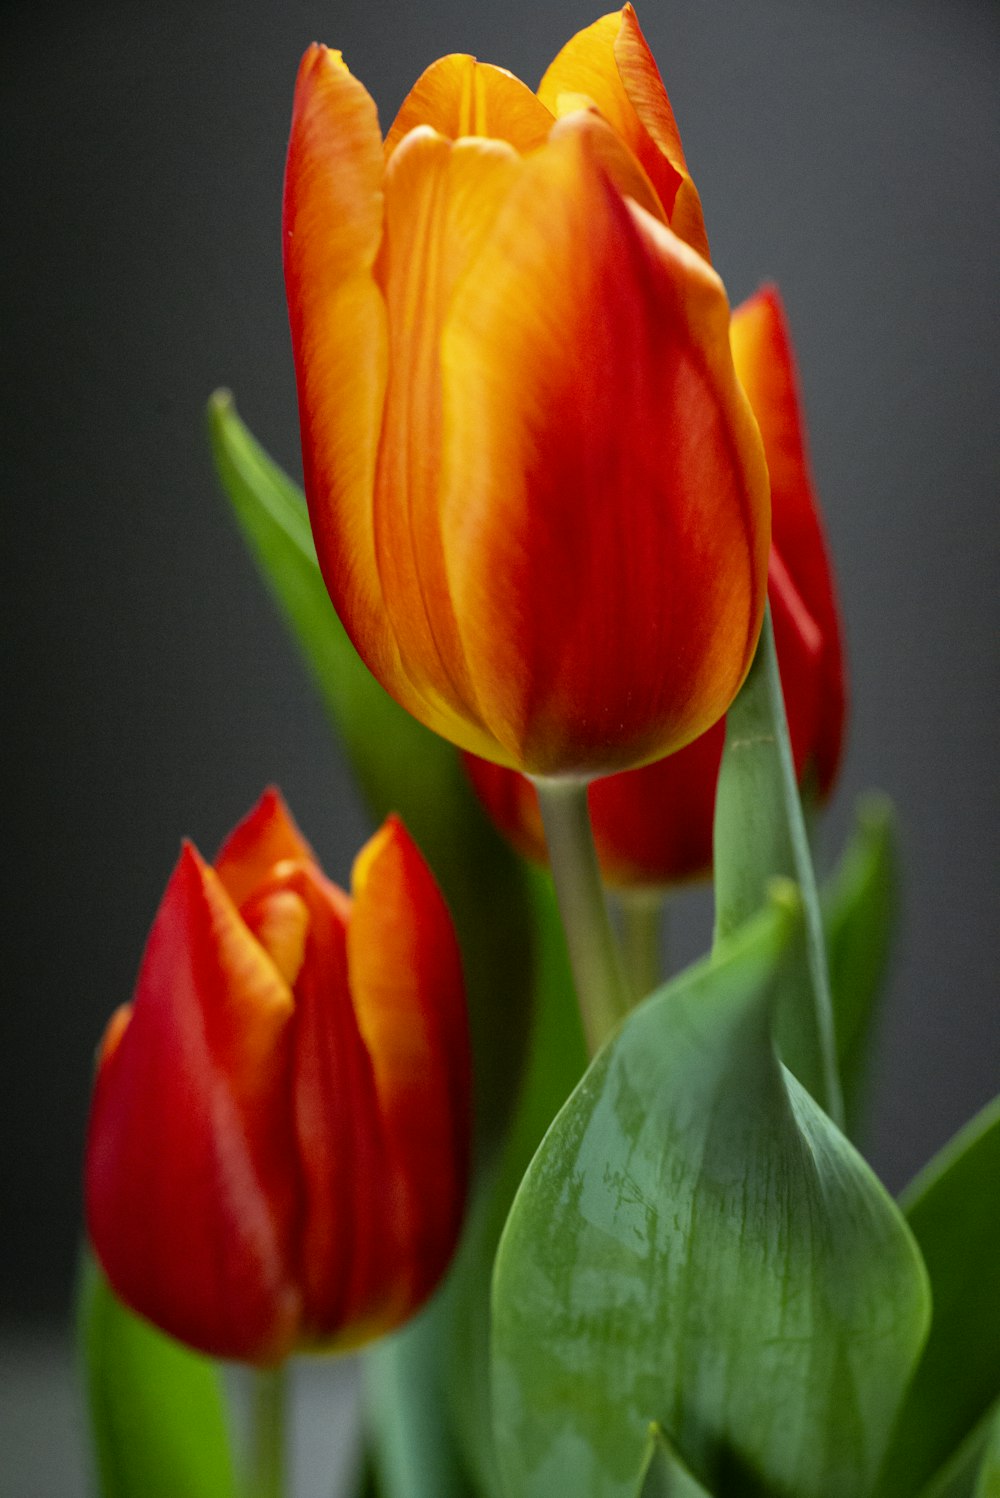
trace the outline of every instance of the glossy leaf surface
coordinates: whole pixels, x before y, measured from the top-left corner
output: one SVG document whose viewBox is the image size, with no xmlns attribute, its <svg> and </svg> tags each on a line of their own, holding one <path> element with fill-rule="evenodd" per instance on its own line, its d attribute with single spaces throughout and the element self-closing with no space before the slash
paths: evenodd
<svg viewBox="0 0 1000 1498">
<path fill-rule="evenodd" d="M 236 1489 L 221 1385 L 215 1364 L 167 1337 L 120 1304 L 89 1254 L 81 1270 L 78 1292 L 78 1336 L 101 1498 L 234 1498 Z"/>
<path fill-rule="evenodd" d="M 837 1123 L 842 1115 L 831 993 L 820 906 L 793 763 L 769 610 L 750 672 L 727 716 L 726 739 L 717 789 L 714 831 L 716 942 L 734 932 L 766 903 L 769 883 L 778 877 L 793 880 L 802 894 L 804 917 L 794 949 L 783 969 L 775 1011 L 778 1048 L 783 1060 Z"/>
<path fill-rule="evenodd" d="M 837 1054 L 848 1132 L 855 1138 L 862 1118 L 874 1024 L 886 977 L 898 911 L 898 856 L 895 812 L 889 798 L 874 794 L 861 798 L 855 812 L 856 829 L 831 879 L 824 885 L 821 896 L 835 1025 Z"/>
<path fill-rule="evenodd" d="M 558 1491 L 590 1498 L 636 1498 L 644 1475 L 650 1422 L 659 1423 L 692 1473 L 716 1498 L 861 1498 L 872 1490 L 896 1410 L 923 1343 L 929 1312 L 924 1270 L 902 1216 L 863 1161 L 775 1056 L 769 1032 L 777 985 L 802 933 L 798 901 L 764 913 L 716 953 L 636 1009 L 600 1054 L 547 1133 L 518 1193 L 499 1251 L 494 1287 L 494 1355 L 497 1438 L 510 1498 L 545 1498 Z"/>
<path fill-rule="evenodd" d="M 902 1411 L 880 1489 L 883 1498 L 914 1493 L 951 1459 L 1000 1397 L 1000 1103 L 999 1098 L 983 1110 L 923 1171 L 904 1195 L 902 1206 L 927 1263 L 933 1295 L 934 1317 L 928 1343 Z"/>
</svg>

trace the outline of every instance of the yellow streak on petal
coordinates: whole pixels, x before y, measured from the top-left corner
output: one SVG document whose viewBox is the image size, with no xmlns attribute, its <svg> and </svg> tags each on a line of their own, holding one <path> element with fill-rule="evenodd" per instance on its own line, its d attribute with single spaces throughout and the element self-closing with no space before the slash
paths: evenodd
<svg viewBox="0 0 1000 1498">
<path fill-rule="evenodd" d="M 542 145 L 553 123 L 553 116 L 527 86 L 506 70 L 480 62 L 467 54 L 453 54 L 437 60 L 421 76 L 405 100 L 387 136 L 384 148 L 388 157 L 411 130 L 425 124 L 451 139 L 470 136 L 487 137 L 505 141 L 521 153 Z"/>
<path fill-rule="evenodd" d="M 402 668 L 423 706 L 410 709 L 436 730 L 489 746 L 489 734 L 457 630 L 441 541 L 441 329 L 457 287 L 474 268 L 522 162 L 513 148 L 503 142 L 466 138 L 454 143 L 424 125 L 410 132 L 392 156 L 386 174 L 386 229 L 376 273 L 389 311 L 390 368 L 375 493 L 375 548 L 385 612 L 399 647 Z"/>
<path fill-rule="evenodd" d="M 292 890 L 279 888 L 272 890 L 243 908 L 242 915 L 249 929 L 267 952 L 289 987 L 294 987 L 304 959 L 309 926 L 309 911 L 303 899 Z"/>
</svg>

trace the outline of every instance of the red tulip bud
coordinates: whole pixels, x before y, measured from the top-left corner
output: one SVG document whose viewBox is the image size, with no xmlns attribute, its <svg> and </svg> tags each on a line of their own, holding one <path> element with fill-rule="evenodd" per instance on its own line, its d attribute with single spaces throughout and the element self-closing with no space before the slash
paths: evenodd
<svg viewBox="0 0 1000 1498">
<path fill-rule="evenodd" d="M 296 1348 L 355 1345 L 402 1322 L 426 1299 L 446 1267 L 460 1228 L 469 1159 L 470 1066 L 460 960 L 451 921 L 433 878 L 400 821 L 391 817 L 357 857 L 352 898 L 327 881 L 276 792 L 270 791 L 227 841 L 213 869 L 185 844 L 150 933 L 133 1002 L 113 1015 L 100 1051 L 86 1157 L 86 1214 L 91 1241 L 111 1284 L 125 1303 L 178 1339 L 211 1354 L 264 1364 L 279 1361 Z"/>
</svg>

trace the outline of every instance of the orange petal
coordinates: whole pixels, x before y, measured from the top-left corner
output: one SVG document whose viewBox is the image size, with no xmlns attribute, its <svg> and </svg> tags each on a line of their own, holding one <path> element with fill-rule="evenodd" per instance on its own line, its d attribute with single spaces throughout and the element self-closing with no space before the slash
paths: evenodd
<svg viewBox="0 0 1000 1498">
<path fill-rule="evenodd" d="M 92 1242 L 114 1288 L 126 1303 L 180 1339 L 213 1354 L 265 1362 L 286 1355 L 295 1337 L 300 1312 L 291 1238 L 297 1214 L 297 1185 L 286 1097 L 291 993 L 244 925 L 221 884 L 192 848 L 186 848 L 166 890 L 144 955 L 130 1021 L 103 1059 L 97 1081 L 89 1131 L 86 1171 L 87 1220 Z"/>
<path fill-rule="evenodd" d="M 488 754 L 538 773 L 605 773 L 678 748 L 722 716 L 749 666 L 763 611 L 769 534 L 766 473 L 756 425 L 734 373 L 728 339 L 729 311 L 722 285 L 705 261 L 642 209 L 624 201 L 592 150 L 591 133 L 566 120 L 567 131 L 522 162 L 519 178 L 473 268 L 458 286 L 443 334 L 444 399 L 443 543 L 456 619 L 470 670 L 504 754 Z"/>
<path fill-rule="evenodd" d="M 805 428 L 790 337 L 777 288 L 767 286 L 734 311 L 730 330 L 735 366 L 759 423 L 771 478 L 773 548 L 819 632 L 823 646 L 818 671 L 819 713 L 812 747 L 822 794 L 830 792 L 842 755 L 846 707 L 846 693 L 843 636 L 827 542 L 809 465 Z M 776 637 L 780 624 L 775 610 Z"/>
<path fill-rule="evenodd" d="M 337 53 L 315 45 L 304 56 L 298 76 L 286 169 L 284 208 L 284 264 L 298 391 L 306 493 L 320 561 L 334 604 L 350 631 L 354 620 L 364 618 L 368 654 L 391 667 L 395 651 L 384 620 L 375 564 L 372 524 L 372 490 L 386 376 L 385 308 L 371 272 L 381 239 L 383 150 L 375 105 Z"/>
<path fill-rule="evenodd" d="M 371 1059 L 386 1143 L 388 1209 L 385 1225 L 386 1239 L 394 1248 L 399 1315 L 413 1309 L 433 1288 L 450 1258 L 460 1228 L 465 1196 L 470 1135 L 470 1061 L 460 957 L 450 917 L 428 868 L 398 819 L 390 818 L 357 858 L 352 881 L 354 905 L 347 938 L 350 984 L 358 1025 Z"/>
<path fill-rule="evenodd" d="M 589 99 L 635 155 L 655 187 L 673 230 L 707 260 L 709 253 L 699 196 L 689 173 L 674 115 L 657 67 L 630 3 L 620 12 L 608 14 L 572 38 L 552 62 L 539 87 L 539 98 L 558 117 Z"/>
<path fill-rule="evenodd" d="M 215 861 L 215 870 L 235 905 L 241 906 L 248 897 L 269 879 L 275 866 L 284 861 L 315 862 L 315 855 L 301 833 L 276 787 L 269 787 L 256 805 L 227 838 Z"/>
<path fill-rule="evenodd" d="M 452 140 L 467 136 L 487 137 L 507 142 L 521 153 L 542 145 L 553 123 L 553 116 L 527 86 L 506 70 L 480 62 L 466 54 L 453 54 L 435 61 L 419 78 L 402 105 L 384 143 L 389 155 L 409 131 L 424 124 Z"/>
<path fill-rule="evenodd" d="M 424 126 L 409 134 L 390 158 L 386 179 L 386 228 L 377 270 L 388 312 L 391 357 L 383 433 L 376 481 L 375 530 L 376 555 L 387 617 L 398 642 L 401 671 L 382 678 L 412 712 L 446 736 L 476 731 L 476 685 L 469 673 L 455 625 L 446 581 L 440 530 L 441 394 L 440 331 L 457 284 L 486 242 L 520 162 L 511 146 L 470 138 L 454 143 Z"/>
</svg>

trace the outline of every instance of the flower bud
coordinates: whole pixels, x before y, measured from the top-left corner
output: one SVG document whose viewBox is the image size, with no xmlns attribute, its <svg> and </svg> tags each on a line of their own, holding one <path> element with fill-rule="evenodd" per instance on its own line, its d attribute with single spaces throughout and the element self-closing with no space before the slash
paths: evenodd
<svg viewBox="0 0 1000 1498">
<path fill-rule="evenodd" d="M 432 1291 L 448 1263 L 460 1227 L 466 1187 L 470 1125 L 470 1065 L 460 960 L 450 917 L 426 865 L 400 822 L 392 817 L 357 856 L 351 897 L 327 881 L 276 792 L 270 790 L 225 844 L 213 869 L 186 844 L 153 924 L 132 1002 L 113 1015 L 100 1050 L 87 1145 L 85 1187 L 88 1234 L 111 1285 L 126 1304 L 173 1336 L 209 1354 L 269 1365 L 297 1349 L 351 1346 L 404 1321 Z"/>
<path fill-rule="evenodd" d="M 440 59 L 416 83 L 383 143 L 374 103 L 337 54 L 316 46 L 305 55 L 298 78 L 285 180 L 285 270 L 298 388 L 306 489 L 320 565 L 337 611 L 367 666 L 405 709 L 460 747 L 537 775 L 594 776 L 651 761 L 698 736 L 724 713 L 750 666 L 764 611 L 769 533 L 768 483 L 758 431 L 732 364 L 727 295 L 709 263 L 700 207 L 665 90 L 630 5 L 581 32 L 556 58 L 537 96 L 510 74 L 461 55 Z"/>
</svg>

